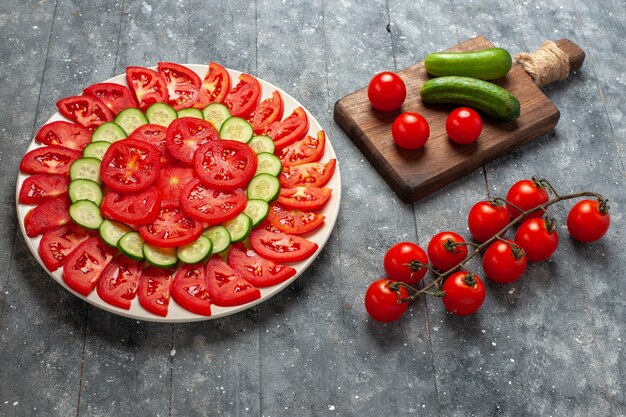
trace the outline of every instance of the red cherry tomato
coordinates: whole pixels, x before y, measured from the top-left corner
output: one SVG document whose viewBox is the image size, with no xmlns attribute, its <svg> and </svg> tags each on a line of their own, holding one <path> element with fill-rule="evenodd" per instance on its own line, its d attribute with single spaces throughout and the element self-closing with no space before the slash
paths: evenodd
<svg viewBox="0 0 626 417">
<path fill-rule="evenodd" d="M 572 207 L 567 218 L 567 225 L 570 235 L 575 239 L 581 242 L 592 242 L 600 239 L 607 231 L 610 225 L 610 215 L 607 208 L 603 208 L 603 205 L 597 201 L 591 200 L 583 200 Z"/>
<path fill-rule="evenodd" d="M 507 241 L 506 242 L 498 240 L 491 244 L 485 252 L 483 256 L 483 269 L 488 278 L 497 283 L 512 283 L 521 277 L 525 271 L 527 263 L 527 258 L 522 248 L 518 246 L 515 242 Z"/>
<path fill-rule="evenodd" d="M 395 142 L 399 147 L 410 150 L 416 150 L 424 146 L 428 139 L 430 134 L 430 129 L 428 123 L 425 118 L 418 113 L 410 112 L 404 112 L 396 118 L 392 126 L 392 135 Z"/>
<path fill-rule="evenodd" d="M 427 252 L 432 265 L 437 269 L 441 271 L 448 271 L 454 267 L 466 258 L 468 254 L 468 250 L 466 245 L 455 245 L 458 243 L 465 243 L 463 237 L 453 232 L 446 231 L 435 235 L 428 244 Z"/>
<path fill-rule="evenodd" d="M 479 310 L 483 303 L 485 298 L 485 288 L 480 278 L 474 274 L 464 271 L 459 271 L 449 276 L 444 283 L 442 289 L 445 293 L 442 299 L 446 309 L 454 315 L 463 316 L 472 314 Z"/>
<path fill-rule="evenodd" d="M 392 246 L 385 255 L 384 260 L 384 266 L 386 274 L 391 279 L 413 285 L 420 281 L 424 277 L 427 272 L 427 268 L 421 267 L 414 272 L 409 265 L 413 261 L 418 261 L 423 264 L 428 265 L 428 258 L 425 251 L 419 246 L 410 242 L 401 242 Z"/>
<path fill-rule="evenodd" d="M 511 203 L 506 205 L 510 215 L 513 219 L 519 216 L 522 213 L 512 205 L 514 205 L 524 211 L 527 211 L 547 202 L 549 198 L 547 190 L 542 186 L 532 180 L 521 180 L 513 185 L 509 190 L 506 197 L 506 200 Z M 542 210 L 537 210 L 524 217 L 524 220 L 535 217 L 540 217 L 544 214 Z"/>
<path fill-rule="evenodd" d="M 408 302 L 399 302 L 400 299 L 408 296 L 408 291 L 403 287 L 399 286 L 387 278 L 383 278 L 376 281 L 370 285 L 365 294 L 365 308 L 369 315 L 374 319 L 381 322 L 389 322 L 397 320 L 404 314 L 408 307 Z"/>
<path fill-rule="evenodd" d="M 490 201 L 482 201 L 475 204 L 470 211 L 468 218 L 468 225 L 470 232 L 476 241 L 483 242 L 487 240 L 508 225 L 510 221 L 509 213 L 504 206 Z"/>
<path fill-rule="evenodd" d="M 406 87 L 404 82 L 400 76 L 392 72 L 381 72 L 373 77 L 370 82 L 368 88 L 368 97 L 373 106 L 378 110 L 387 112 L 399 109 L 402 105 L 406 97 Z"/>
<path fill-rule="evenodd" d="M 471 108 L 461 107 L 452 111 L 448 117 L 446 123 L 446 130 L 449 137 L 453 142 L 460 144 L 469 144 L 475 142 L 481 134 L 482 128 L 482 120 L 479 114 Z"/>
<path fill-rule="evenodd" d="M 554 227 L 554 223 L 542 218 L 533 218 L 524 222 L 518 229 L 515 236 L 515 242 L 525 251 L 528 261 L 534 262 L 547 260 L 556 250 L 558 245 L 558 235 Z"/>
</svg>

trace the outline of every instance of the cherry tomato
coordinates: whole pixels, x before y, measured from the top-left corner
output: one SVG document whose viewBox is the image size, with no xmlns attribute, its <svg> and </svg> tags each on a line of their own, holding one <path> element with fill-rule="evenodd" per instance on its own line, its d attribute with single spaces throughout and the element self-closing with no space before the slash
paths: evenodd
<svg viewBox="0 0 626 417">
<path fill-rule="evenodd" d="M 427 268 L 421 267 L 414 272 L 409 264 L 413 261 L 418 261 L 423 264 L 428 265 L 428 258 L 425 251 L 419 246 L 410 242 L 401 242 L 392 246 L 385 255 L 384 260 L 384 268 L 387 275 L 391 279 L 413 285 L 420 281 L 424 277 L 427 272 Z"/>
<path fill-rule="evenodd" d="M 449 276 L 444 283 L 442 288 L 445 293 L 442 300 L 446 309 L 454 315 L 463 316 L 472 314 L 479 310 L 483 303 L 485 298 L 485 287 L 481 280 L 477 275 L 464 271 L 459 271 Z"/>
<path fill-rule="evenodd" d="M 610 225 L 610 215 L 607 208 L 599 202 L 594 200 L 583 200 L 572 207 L 567 218 L 567 225 L 570 235 L 575 239 L 581 242 L 593 242 L 600 239 L 607 231 Z"/>
<path fill-rule="evenodd" d="M 387 278 L 382 278 L 371 284 L 367 290 L 365 296 L 365 308 L 369 315 L 374 319 L 381 322 L 391 322 L 399 319 L 408 308 L 408 302 L 399 302 L 400 299 L 408 296 L 408 291 Z"/>
<path fill-rule="evenodd" d="M 373 106 L 378 110 L 387 112 L 399 109 L 402 105 L 406 97 L 406 87 L 404 82 L 400 76 L 392 72 L 381 72 L 373 77 L 370 82 L 368 88 L 368 97 Z"/>
<path fill-rule="evenodd" d="M 542 186 L 532 180 L 521 180 L 513 185 L 509 190 L 506 197 L 506 200 L 511 203 L 506 205 L 510 215 L 513 219 L 519 216 L 521 213 L 514 205 L 518 207 L 524 211 L 527 211 L 547 202 L 549 198 L 547 190 Z M 524 220 L 535 217 L 540 217 L 544 214 L 542 210 L 537 210 L 524 217 Z"/>
<path fill-rule="evenodd" d="M 482 120 L 479 114 L 471 108 L 461 107 L 452 111 L 448 117 L 446 123 L 446 130 L 449 137 L 453 142 L 460 144 L 469 144 L 475 142 L 481 134 L 482 128 Z"/>
<path fill-rule="evenodd" d="M 416 150 L 424 146 L 428 139 L 430 134 L 430 129 L 428 123 L 425 118 L 418 113 L 410 112 L 404 112 L 396 118 L 392 126 L 392 135 L 395 142 L 399 147 L 410 150 Z"/>
<path fill-rule="evenodd" d="M 483 242 L 487 240 L 508 225 L 510 221 L 509 213 L 504 206 L 490 201 L 482 201 L 475 204 L 470 211 L 468 218 L 468 225 L 470 232 L 476 241 Z"/>
<path fill-rule="evenodd" d="M 534 262 L 547 260 L 556 250 L 558 245 L 558 235 L 552 222 L 542 218 L 533 218 L 524 222 L 518 229 L 515 236 L 515 242 L 525 251 L 528 261 Z"/>
<path fill-rule="evenodd" d="M 454 232 L 446 231 L 435 235 L 428 244 L 427 252 L 432 265 L 437 269 L 441 271 L 448 271 L 454 267 L 466 258 L 468 254 L 468 250 L 466 245 L 455 245 L 458 243 L 465 243 L 463 237 Z"/>
<path fill-rule="evenodd" d="M 523 249 L 514 242 L 510 241 L 505 241 L 498 240 L 491 244 L 485 252 L 483 256 L 483 270 L 488 278 L 497 283 L 512 283 L 521 277 L 525 271 L 527 263 L 527 258 Z"/>
</svg>

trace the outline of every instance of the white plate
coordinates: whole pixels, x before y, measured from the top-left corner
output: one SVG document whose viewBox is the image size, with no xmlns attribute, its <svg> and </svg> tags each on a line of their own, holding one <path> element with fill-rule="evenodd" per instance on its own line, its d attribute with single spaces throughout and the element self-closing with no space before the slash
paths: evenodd
<svg viewBox="0 0 626 417">
<path fill-rule="evenodd" d="M 191 313 L 171 300 L 167 317 L 161 317 L 154 315 L 143 308 L 135 298 L 129 311 L 107 304 L 100 298 L 95 290 L 87 297 L 79 294 L 67 287 L 62 278 L 62 267 L 53 273 L 48 272 L 39 255 L 37 250 L 41 236 L 30 238 L 25 234 L 24 221 L 25 215 L 33 206 L 23 205 L 18 202 L 19 191 L 27 175 L 20 172 L 17 179 L 16 198 L 17 210 L 20 227 L 25 240 L 33 255 L 44 269 L 51 275 L 54 280 L 76 296 L 104 310 L 134 319 L 158 322 L 189 322 L 220 318 L 248 309 L 268 299 L 288 286 L 309 267 L 319 254 L 328 240 L 337 220 L 341 196 L 341 181 L 338 163 L 334 174 L 327 186 L 333 190 L 331 198 L 321 212 L 327 218 L 323 226 L 304 237 L 318 244 L 319 248 L 314 255 L 303 261 L 288 264 L 296 269 L 297 273 L 290 279 L 274 286 L 261 289 L 261 298 L 250 303 L 233 307 L 224 307 L 212 306 L 212 316 L 207 317 Z M 284 113 L 285 117 L 291 114 L 294 109 L 300 106 L 304 108 L 299 102 L 279 88 L 263 80 L 258 79 L 263 89 L 262 99 L 269 98 L 274 90 L 278 90 L 282 96 L 284 104 Z M 305 109 L 310 123 L 309 135 L 315 136 L 322 127 L 309 111 Z M 328 136 L 322 161 L 327 161 L 337 157 Z M 203 79 L 208 69 L 208 65 L 186 64 L 185 66 L 193 70 Z M 126 85 L 126 76 L 122 74 L 105 81 Z M 233 84 L 237 83 L 241 72 L 228 69 Z M 46 123 L 58 120 L 66 120 L 59 113 L 55 113 Z M 32 139 L 27 151 L 43 146 Z"/>
</svg>

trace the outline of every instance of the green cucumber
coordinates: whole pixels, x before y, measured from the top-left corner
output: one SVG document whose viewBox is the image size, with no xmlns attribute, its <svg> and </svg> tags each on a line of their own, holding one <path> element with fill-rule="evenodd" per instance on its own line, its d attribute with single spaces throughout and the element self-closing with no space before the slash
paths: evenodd
<svg viewBox="0 0 626 417">
<path fill-rule="evenodd" d="M 113 247 L 117 247 L 120 239 L 131 231 L 130 227 L 125 224 L 115 221 L 105 219 L 101 224 L 99 228 L 99 233 L 100 237 L 104 242 Z"/>
<path fill-rule="evenodd" d="M 139 109 L 135 108 L 127 108 L 119 113 L 115 118 L 114 121 L 117 124 L 124 130 L 127 135 L 129 135 L 138 127 L 145 124 L 148 124 L 148 120 L 144 114 Z"/>
<path fill-rule="evenodd" d="M 202 112 L 205 120 L 209 122 L 219 131 L 223 124 L 227 119 L 231 117 L 230 112 L 226 106 L 220 103 L 212 103 L 205 107 Z"/>
<path fill-rule="evenodd" d="M 76 160 L 72 163 L 69 170 L 70 178 L 73 181 L 79 179 L 87 179 L 95 182 L 102 185 L 102 180 L 100 176 L 100 168 L 101 162 L 99 159 L 90 157 L 84 158 L 84 157 Z"/>
<path fill-rule="evenodd" d="M 279 180 L 276 177 L 266 173 L 255 176 L 249 183 L 247 190 L 247 199 L 260 199 L 269 203 L 273 201 L 278 197 L 281 188 Z"/>
<path fill-rule="evenodd" d="M 248 145 L 258 154 L 266 152 L 269 153 L 274 153 L 275 147 L 274 141 L 269 136 L 263 135 L 258 136 L 253 136 Z"/>
<path fill-rule="evenodd" d="M 178 259 L 184 263 L 193 264 L 201 262 L 211 255 L 212 251 L 212 241 L 207 237 L 202 235 L 196 240 L 188 244 L 178 247 L 176 252 Z"/>
<path fill-rule="evenodd" d="M 237 243 L 242 241 L 246 239 L 250 233 L 253 227 L 253 223 L 250 217 L 243 213 L 241 213 L 236 217 L 221 224 L 224 226 L 230 235 L 232 243 Z"/>
<path fill-rule="evenodd" d="M 178 117 L 177 112 L 170 106 L 164 103 L 158 102 L 151 105 L 146 111 L 146 117 L 150 124 L 155 124 L 167 127 Z"/>
<path fill-rule="evenodd" d="M 279 158 L 274 155 L 274 154 L 266 152 L 262 152 L 257 155 L 258 159 L 258 163 L 256 172 L 254 176 L 265 173 L 275 176 L 278 176 L 281 172 L 282 168 L 282 164 Z"/>
<path fill-rule="evenodd" d="M 70 205 L 69 214 L 72 220 L 78 225 L 88 229 L 95 230 L 99 229 L 100 225 L 104 220 L 100 212 L 100 209 L 94 202 L 86 200 L 80 200 Z"/>
<path fill-rule="evenodd" d="M 238 141 L 238 142 L 247 143 L 250 141 L 254 134 L 253 129 L 250 123 L 242 118 L 236 117 L 229 117 L 222 125 L 219 131 L 220 137 L 221 139 Z"/>
<path fill-rule="evenodd" d="M 204 119 L 204 115 L 203 115 L 202 111 L 196 108 L 186 108 L 178 111 L 178 118 L 189 117 L 201 119 Z"/>
<path fill-rule="evenodd" d="M 70 182 L 68 189 L 68 195 L 72 203 L 83 200 L 93 201 L 98 207 L 103 199 L 103 195 L 101 187 L 99 184 L 91 180 L 85 179 L 77 179 Z"/>
<path fill-rule="evenodd" d="M 138 232 L 132 231 L 127 233 L 119 239 L 117 246 L 120 251 L 126 256 L 137 261 L 140 261 L 144 259 L 143 251 L 143 247 L 145 242 Z"/>
<path fill-rule="evenodd" d="M 429 54 L 424 61 L 425 68 L 428 73 L 435 76 L 461 76 L 474 78 L 484 80 L 491 80 L 503 77 L 508 73 L 512 65 L 512 58 L 509 52 L 501 48 L 491 48 L 478 51 L 460 52 L 438 52 Z"/>
<path fill-rule="evenodd" d="M 83 158 L 94 158 L 102 160 L 103 156 L 110 145 L 110 143 L 105 141 L 94 142 L 90 143 L 84 148 L 83 153 Z"/>
<path fill-rule="evenodd" d="M 95 131 L 93 132 L 91 142 L 108 142 L 110 143 L 126 138 L 127 136 L 126 132 L 117 124 L 113 122 L 106 122 L 97 127 Z"/>
<path fill-rule="evenodd" d="M 249 199 L 247 203 L 246 207 L 243 212 L 252 220 L 252 227 L 255 227 L 263 221 L 268 216 L 269 210 L 269 205 L 266 201 L 257 199 Z"/>
<path fill-rule="evenodd" d="M 172 267 L 176 265 L 178 261 L 176 254 L 176 248 L 163 248 L 151 245 L 148 243 L 144 243 L 143 248 L 143 255 L 146 261 L 152 265 L 157 267 L 164 268 L 168 268 Z"/>
<path fill-rule="evenodd" d="M 435 78 L 428 81 L 422 85 L 420 92 L 421 97 L 424 102 L 431 103 L 448 103 L 464 105 L 474 108 L 483 112 L 488 115 L 501 120 L 511 121 L 517 119 L 520 114 L 520 103 L 512 94 L 503 88 L 489 82 L 467 77 L 450 76 Z"/>
<path fill-rule="evenodd" d="M 231 242 L 231 238 L 229 233 L 224 226 L 214 226 L 204 230 L 203 235 L 210 239 L 212 243 L 212 254 L 219 253 L 227 249 Z"/>
</svg>

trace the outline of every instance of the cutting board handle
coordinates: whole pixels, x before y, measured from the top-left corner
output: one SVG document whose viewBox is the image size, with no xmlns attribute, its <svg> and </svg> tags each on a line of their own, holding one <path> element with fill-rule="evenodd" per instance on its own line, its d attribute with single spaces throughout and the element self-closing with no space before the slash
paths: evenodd
<svg viewBox="0 0 626 417">
<path fill-rule="evenodd" d="M 515 55 L 516 60 L 533 79 L 535 83 L 541 86 L 564 79 L 571 73 L 580 69 L 585 59 L 585 52 L 574 42 L 568 39 L 562 39 L 555 41 L 547 41 L 543 43 L 539 49 L 531 53 L 522 53 Z"/>
</svg>

